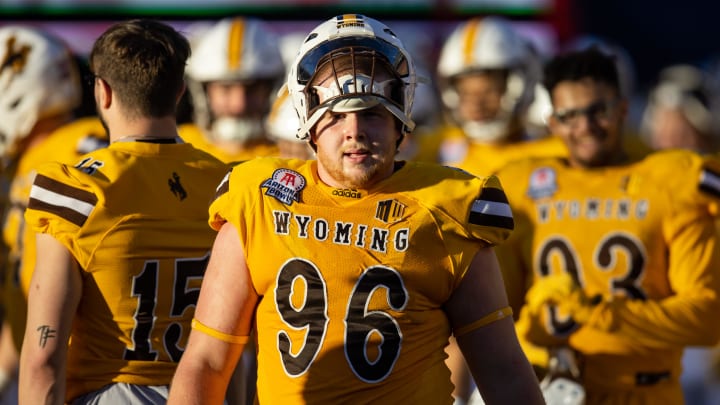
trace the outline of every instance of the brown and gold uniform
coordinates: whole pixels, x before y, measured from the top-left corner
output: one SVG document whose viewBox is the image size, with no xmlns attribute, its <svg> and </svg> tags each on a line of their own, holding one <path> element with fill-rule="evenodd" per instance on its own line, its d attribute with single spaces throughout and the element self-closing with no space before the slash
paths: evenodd
<svg viewBox="0 0 720 405">
<path fill-rule="evenodd" d="M 685 346 L 714 344 L 720 333 L 720 323 L 712 321 L 720 311 L 720 250 L 713 216 L 715 201 L 706 191 L 717 193 L 718 175 L 706 170 L 704 161 L 697 155 L 683 150 L 654 153 L 642 160 L 627 165 L 590 169 L 572 169 L 561 159 L 538 159 L 515 162 L 497 173 L 506 180 L 505 188 L 516 220 L 516 230 L 508 242 L 497 249 L 512 305 L 516 311 L 522 304 L 524 291 L 543 277 L 566 271 L 578 282 L 587 296 L 602 298 L 602 302 L 594 307 L 588 321 L 582 326 L 549 304 L 536 317 L 524 308 L 517 325 L 519 335 L 533 344 L 544 347 L 568 345 L 580 353 L 582 381 L 587 393 L 587 404 L 683 403 L 679 381 L 682 351 Z M 527 351 L 530 361 L 538 361 Z"/>
<path fill-rule="evenodd" d="M 413 162 L 398 163 L 394 174 L 369 189 L 346 190 L 327 186 L 317 178 L 317 162 L 264 158 L 237 165 L 218 188 L 219 195 L 210 208 L 210 224 L 217 230 L 227 221 L 238 229 L 254 288 L 261 297 L 255 316 L 258 336 L 258 400 L 262 403 L 385 403 L 404 402 L 452 404 L 452 388 L 443 350 L 451 331 L 443 306 L 464 276 L 477 250 L 504 241 L 512 228 L 512 217 L 503 191 L 496 177 L 477 178 L 457 169 Z"/>
<path fill-rule="evenodd" d="M 67 364 L 67 401 L 115 382 L 143 385 L 166 385 L 170 382 L 187 340 L 200 286 L 215 234 L 207 225 L 207 210 L 216 186 L 228 169 L 227 165 L 188 144 L 174 143 L 136 142 L 115 142 L 106 148 L 87 154 L 76 167 L 55 163 L 46 165 L 39 169 L 31 191 L 29 204 L 25 217 L 28 225 L 35 233 L 47 233 L 66 246 L 76 260 L 83 277 L 82 296 L 73 322 Z"/>
</svg>

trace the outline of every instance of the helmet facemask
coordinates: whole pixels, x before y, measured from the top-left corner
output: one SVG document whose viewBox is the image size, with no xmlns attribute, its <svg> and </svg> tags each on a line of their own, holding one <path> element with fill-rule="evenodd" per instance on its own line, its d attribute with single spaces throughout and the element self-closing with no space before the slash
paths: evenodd
<svg viewBox="0 0 720 405">
<path fill-rule="evenodd" d="M 315 72 L 308 80 L 303 92 L 305 98 L 308 119 L 298 133 L 307 134 L 327 111 L 338 112 L 352 112 L 372 108 L 380 104 L 397 118 L 401 134 L 408 132 L 414 127 L 414 123 L 403 113 L 405 102 L 401 73 L 396 70 L 384 55 L 373 49 L 350 46 L 330 51 L 319 60 Z"/>
</svg>

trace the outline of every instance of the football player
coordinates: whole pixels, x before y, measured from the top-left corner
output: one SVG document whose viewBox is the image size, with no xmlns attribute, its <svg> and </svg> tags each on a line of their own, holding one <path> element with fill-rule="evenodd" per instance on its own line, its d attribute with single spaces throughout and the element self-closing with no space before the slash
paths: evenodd
<svg viewBox="0 0 720 405">
<path fill-rule="evenodd" d="M 539 59 L 528 39 L 522 37 L 510 23 L 502 17 L 489 16 L 465 22 L 456 27 L 444 43 L 439 57 L 437 69 L 442 101 L 448 115 L 448 125 L 440 130 L 442 141 L 439 147 L 439 162 L 455 166 L 480 176 L 490 174 L 508 162 L 518 158 L 534 155 L 551 156 L 566 154 L 563 144 L 552 138 L 533 139 L 529 136 L 527 126 L 527 112 L 534 98 L 539 77 L 538 71 Z"/>
<path fill-rule="evenodd" d="M 513 180 L 504 184 L 517 224 L 509 242 L 497 248 L 511 305 L 520 315 L 517 331 L 532 344 L 549 349 L 567 347 L 578 357 L 570 377 L 581 384 L 587 404 L 684 403 L 679 380 L 683 347 L 715 344 L 720 337 L 720 323 L 709 322 L 720 310 L 720 250 L 715 223 L 718 170 L 707 170 L 707 162 L 696 153 L 680 150 L 652 154 L 638 161 L 624 150 L 623 128 L 628 109 L 613 58 L 595 47 L 558 55 L 546 65 L 544 81 L 554 106 L 549 128 L 567 144 L 568 158 L 540 158 L 517 161 L 497 172 L 500 178 Z"/>
<path fill-rule="evenodd" d="M 25 217 L 28 227 L 37 234 L 36 267 L 30 283 L 27 325 L 20 361 L 20 403 L 164 403 L 168 385 L 184 348 L 213 236 L 205 221 L 207 205 L 216 190 L 213 183 L 220 180 L 228 168 L 224 163 L 178 138 L 175 109 L 184 89 L 184 67 L 191 48 L 186 39 L 171 27 L 152 20 L 133 20 L 112 25 L 96 41 L 89 57 L 98 112 L 109 133 L 111 145 L 84 155 L 78 164 L 49 163 L 38 168 Z"/>
<path fill-rule="evenodd" d="M 99 120 L 91 117 L 76 119 L 76 112 L 82 101 L 82 83 L 76 57 L 61 39 L 44 31 L 24 25 L 11 24 L 0 27 L 0 54 L 3 58 L 0 68 L 0 109 L 3 118 L 0 122 L 0 154 L 2 160 L 3 194 L 3 248 L 4 290 L 5 324 L 0 345 L 0 392 L 4 388 L 5 382 L 13 380 L 18 351 L 22 343 L 25 324 L 27 291 L 35 260 L 35 235 L 25 227 L 23 215 L 29 199 L 30 188 L 38 165 L 53 160 L 75 163 L 78 157 L 90 151 L 107 145 L 107 136 Z M 13 338 L 8 339 L 10 330 Z"/>
<path fill-rule="evenodd" d="M 221 20 L 211 28 L 202 30 L 193 41 L 193 52 L 187 67 L 188 87 L 193 108 L 194 123 L 179 126 L 181 137 L 186 141 L 226 162 L 242 161 L 258 156 L 274 156 L 278 154 L 277 148 L 268 136 L 264 125 L 273 97 L 273 92 L 277 91 L 285 70 L 276 36 L 262 21 L 250 18 L 235 17 Z"/>
<path fill-rule="evenodd" d="M 169 404 L 221 404 L 227 382 L 246 341 L 254 319 L 258 336 L 258 403 L 452 403 L 452 386 L 443 351 L 453 330 L 484 396 L 491 403 L 542 403 L 541 394 L 535 377 L 518 344 L 492 246 L 505 240 L 512 228 L 512 218 L 502 189 L 495 176 L 477 178 L 465 172 L 442 166 L 394 160 L 404 134 L 414 128 L 410 115 L 416 81 L 414 63 L 389 26 L 362 15 L 345 13 L 320 24 L 307 36 L 288 76 L 288 89 L 300 119 L 299 133 L 316 151 L 316 160 L 255 159 L 235 166 L 218 188 L 218 195 L 210 208 L 210 223 L 218 232 L 202 289 L 188 346 L 173 380 Z"/>
</svg>

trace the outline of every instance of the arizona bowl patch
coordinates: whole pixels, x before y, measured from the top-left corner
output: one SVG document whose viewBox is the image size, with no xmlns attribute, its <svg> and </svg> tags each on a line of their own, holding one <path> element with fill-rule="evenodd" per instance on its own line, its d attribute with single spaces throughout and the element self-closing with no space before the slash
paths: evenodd
<svg viewBox="0 0 720 405">
<path fill-rule="evenodd" d="M 535 199 L 552 196 L 558 190 L 556 173 L 554 169 L 546 167 L 542 167 L 533 171 L 530 176 L 529 181 L 528 195 L 532 198 Z"/>
<path fill-rule="evenodd" d="M 292 205 L 293 201 L 299 202 L 301 191 L 306 187 L 306 181 L 302 175 L 292 170 L 286 169 L 276 169 L 271 178 L 266 180 L 262 183 L 261 188 L 268 188 L 264 193 L 277 199 L 281 202 L 287 205 Z"/>
</svg>

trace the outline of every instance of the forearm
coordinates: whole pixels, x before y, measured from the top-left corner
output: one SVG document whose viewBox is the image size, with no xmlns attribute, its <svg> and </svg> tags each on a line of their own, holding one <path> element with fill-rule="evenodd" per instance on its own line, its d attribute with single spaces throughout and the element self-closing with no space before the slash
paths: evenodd
<svg viewBox="0 0 720 405">
<path fill-rule="evenodd" d="M 245 345 L 225 342 L 208 335 L 193 328 L 185 353 L 179 364 L 172 381 L 168 402 L 170 404 L 222 404 L 225 398 L 228 385 Z"/>
<path fill-rule="evenodd" d="M 64 360 L 47 358 L 43 358 L 34 353 L 30 354 L 23 350 L 22 360 L 19 375 L 19 404 L 56 404 L 60 405 L 65 403 L 65 398 L 66 384 L 64 374 L 64 368 L 58 364 L 64 364 Z"/>
<path fill-rule="evenodd" d="M 511 318 L 505 318 L 464 335 L 457 338 L 458 343 L 465 356 L 479 390 L 487 404 L 540 404 L 544 403 L 536 376 L 526 357 L 519 346 Z"/>
<path fill-rule="evenodd" d="M 185 404 L 189 405 L 218 404 L 222 404 L 225 398 L 225 394 L 230 375 L 214 369 L 206 364 L 192 364 L 185 362 L 180 365 L 177 370 L 173 379 L 168 400 L 168 404 Z"/>
</svg>

